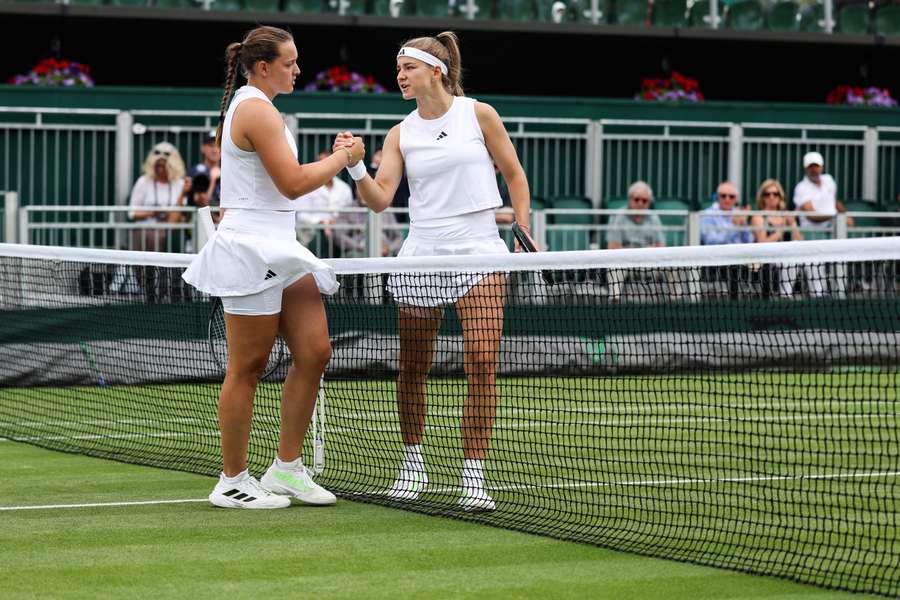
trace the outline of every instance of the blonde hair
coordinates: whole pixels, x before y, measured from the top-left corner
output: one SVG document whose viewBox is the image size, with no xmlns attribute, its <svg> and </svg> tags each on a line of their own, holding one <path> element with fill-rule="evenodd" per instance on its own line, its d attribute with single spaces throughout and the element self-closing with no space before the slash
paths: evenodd
<svg viewBox="0 0 900 600">
<path fill-rule="evenodd" d="M 186 172 L 185 165 L 181 156 L 176 147 L 170 143 L 166 142 L 160 142 L 153 146 L 145 159 L 143 166 L 143 174 L 151 178 L 155 178 L 155 165 L 157 161 L 161 159 L 165 160 L 168 179 L 170 183 L 184 177 Z"/>
<path fill-rule="evenodd" d="M 254 65 L 261 60 L 270 63 L 280 55 L 280 45 L 294 40 L 289 32 L 279 28 L 268 26 L 259 26 L 247 33 L 241 42 L 235 42 L 228 45 L 225 52 L 226 66 L 226 77 L 224 93 L 220 106 L 220 119 L 216 132 L 216 145 L 221 148 L 221 140 L 225 113 L 234 90 L 238 67 L 240 65 L 242 74 L 246 80 L 252 74 Z"/>
<path fill-rule="evenodd" d="M 411 47 L 431 54 L 442 61 L 447 67 L 448 71 L 447 75 L 442 75 L 442 83 L 446 91 L 454 96 L 465 96 L 462 84 L 462 76 L 461 57 L 459 47 L 459 39 L 453 31 L 445 31 L 434 37 L 422 37 L 410 39 L 403 43 L 400 47 Z"/>
<path fill-rule="evenodd" d="M 778 180 L 772 179 L 767 179 L 759 186 L 756 196 L 756 206 L 757 210 L 765 210 L 765 199 L 763 194 L 766 189 L 773 186 L 777 188 L 781 198 L 779 205 L 778 210 L 786 210 L 786 201 L 784 189 Z"/>
</svg>

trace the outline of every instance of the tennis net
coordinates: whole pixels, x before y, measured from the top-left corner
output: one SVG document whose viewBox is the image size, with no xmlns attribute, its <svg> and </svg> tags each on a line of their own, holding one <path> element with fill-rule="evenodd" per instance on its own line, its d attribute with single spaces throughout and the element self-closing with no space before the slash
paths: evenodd
<svg viewBox="0 0 900 600">
<path fill-rule="evenodd" d="M 822 586 L 890 595 L 900 595 L 900 409 L 900 237 L 719 247 L 398 259 L 334 259 L 343 289 L 325 300 L 333 350 L 314 424 L 303 453 L 322 484 L 348 499 L 384 504 L 649 555 L 789 578 Z M 216 403 L 223 374 L 213 360 L 207 335 L 211 301 L 179 282 L 191 256 L 0 245 L 0 436 L 54 449 L 210 475 L 220 471 Z M 257 392 L 250 452 L 250 472 L 260 475 L 276 452 L 280 385 L 290 365 L 289 352 Z M 423 421 L 422 453 L 430 487 L 413 501 L 395 500 L 388 494 L 404 458 L 403 432 L 413 431 Z M 464 457 L 488 447 L 484 478 L 497 510 L 471 513 L 458 510 Z M 427 371 L 426 408 L 410 408 L 410 393 Z M 324 463 L 312 450 L 316 439 L 325 446 Z M 464 297 L 441 312 L 432 306 Z"/>
</svg>

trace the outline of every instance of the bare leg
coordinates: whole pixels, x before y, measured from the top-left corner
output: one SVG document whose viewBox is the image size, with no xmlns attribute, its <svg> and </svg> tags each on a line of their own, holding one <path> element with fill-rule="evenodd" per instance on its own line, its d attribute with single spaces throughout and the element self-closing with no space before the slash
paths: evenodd
<svg viewBox="0 0 900 600">
<path fill-rule="evenodd" d="M 500 342 L 504 320 L 503 308 L 506 294 L 506 275 L 495 273 L 487 277 L 469 291 L 456 305 L 462 323 L 464 340 L 465 369 L 468 385 L 468 391 L 464 407 L 462 423 L 463 454 L 466 459 L 485 459 L 489 445 L 499 397 L 496 382 Z"/>
<path fill-rule="evenodd" d="M 442 309 L 416 307 L 402 304 L 399 310 L 400 354 L 397 395 L 400 424 L 403 441 L 407 446 L 421 444 L 424 432 L 427 403 L 426 396 L 427 376 L 432 363 L 435 343 L 443 315 Z"/>
<path fill-rule="evenodd" d="M 321 376 L 331 356 L 331 349 L 324 306 L 314 276 L 308 275 L 286 289 L 283 293 L 280 331 L 292 353 L 294 360 L 283 385 L 281 408 L 281 429 L 278 455 L 281 460 L 289 462 L 299 457 L 316 402 Z"/>
<path fill-rule="evenodd" d="M 228 346 L 228 363 L 219 403 L 219 416 L 224 475 L 234 477 L 247 468 L 247 452 L 250 432 L 253 401 L 259 379 L 265 369 L 277 331 L 279 315 L 245 316 L 225 313 L 226 335 Z"/>
</svg>

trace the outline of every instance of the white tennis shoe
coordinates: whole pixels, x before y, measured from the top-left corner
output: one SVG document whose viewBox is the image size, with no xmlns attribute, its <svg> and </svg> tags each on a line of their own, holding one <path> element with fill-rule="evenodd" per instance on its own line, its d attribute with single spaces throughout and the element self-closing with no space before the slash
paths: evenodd
<svg viewBox="0 0 900 600">
<path fill-rule="evenodd" d="M 280 469 L 273 463 L 261 479 L 261 486 L 289 502 L 292 497 L 303 503 L 311 505 L 332 505 L 336 503 L 336 498 L 334 494 L 314 482 L 308 470 L 302 465 L 288 470 Z"/>
<path fill-rule="evenodd" d="M 458 507 L 467 512 L 487 512 L 494 511 L 496 507 L 495 503 L 492 497 L 487 493 L 483 487 L 476 487 L 464 484 L 463 487 L 463 494 L 458 502 Z"/>
<path fill-rule="evenodd" d="M 253 477 L 248 475 L 237 483 L 229 483 L 225 481 L 225 476 L 221 474 L 218 482 L 208 497 L 210 502 L 217 507 L 228 508 L 255 509 L 278 509 L 290 506 L 290 499 L 285 497 L 275 495 L 260 486 L 259 482 Z"/>
<path fill-rule="evenodd" d="M 396 479 L 391 488 L 385 493 L 391 499 L 409 502 L 417 500 L 420 494 L 427 490 L 428 482 L 427 473 L 423 470 L 404 467 L 400 471 Z"/>
</svg>

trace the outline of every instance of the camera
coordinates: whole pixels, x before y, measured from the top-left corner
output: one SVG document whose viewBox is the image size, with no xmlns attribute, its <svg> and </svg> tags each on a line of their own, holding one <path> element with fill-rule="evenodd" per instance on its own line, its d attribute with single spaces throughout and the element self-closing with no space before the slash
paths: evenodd
<svg viewBox="0 0 900 600">
<path fill-rule="evenodd" d="M 204 193 L 208 191 L 210 184 L 210 176 L 206 173 L 199 173 L 192 178 L 190 192 L 191 194 Z"/>
</svg>

